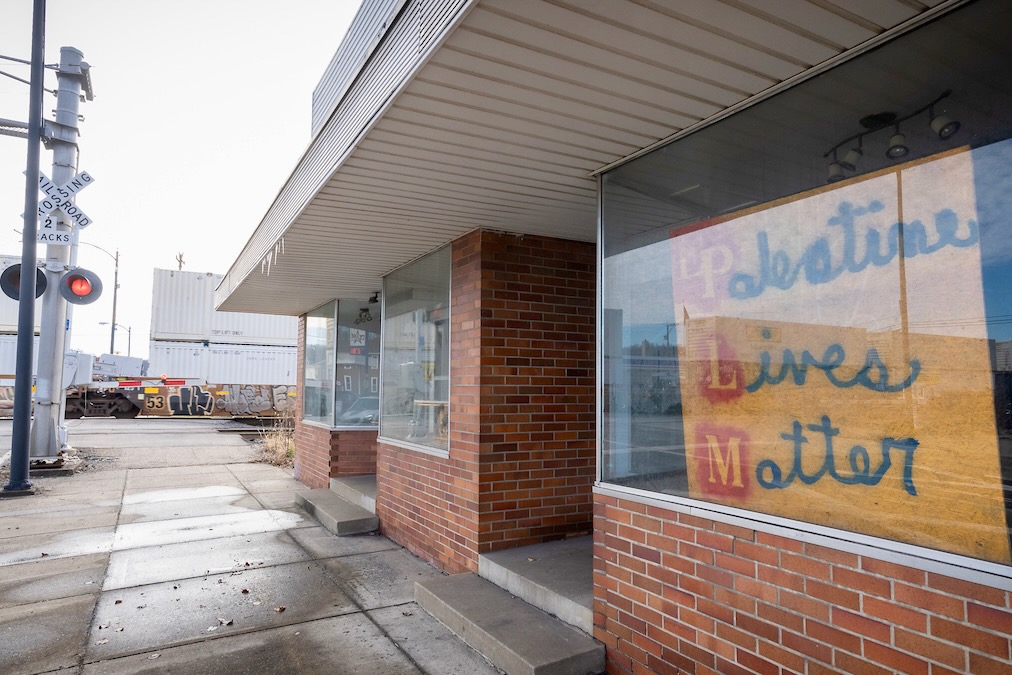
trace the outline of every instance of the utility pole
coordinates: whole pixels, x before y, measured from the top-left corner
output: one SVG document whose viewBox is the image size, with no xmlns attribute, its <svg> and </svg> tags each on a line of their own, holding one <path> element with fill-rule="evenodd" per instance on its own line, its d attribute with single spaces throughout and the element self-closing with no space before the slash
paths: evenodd
<svg viewBox="0 0 1012 675">
<path fill-rule="evenodd" d="M 111 330 L 109 354 L 115 354 L 115 343 L 116 321 L 117 299 L 118 289 L 119 253 L 117 247 L 114 259 L 115 264 L 114 269 L 114 282 L 113 287 L 112 310 Z"/>
<path fill-rule="evenodd" d="M 55 459 L 63 442 L 62 410 L 65 393 L 63 385 L 63 363 L 69 328 L 67 302 L 59 291 L 60 279 L 70 266 L 71 252 L 68 246 L 48 245 L 46 262 L 47 291 L 43 297 L 36 391 L 35 423 L 31 435 L 31 457 Z M 56 120 L 52 126 L 55 132 L 49 139 L 53 152 L 52 182 L 62 186 L 75 176 L 78 156 L 78 113 L 82 89 L 89 101 L 92 97 L 88 63 L 84 63 L 82 52 L 72 47 L 62 47 L 59 67 L 57 71 L 58 82 Z M 70 233 L 75 241 L 77 234 L 65 215 L 61 213 L 57 222 L 57 231 Z M 34 219 L 38 217 L 37 210 L 31 214 Z"/>
<path fill-rule="evenodd" d="M 25 203 L 19 309 L 17 353 L 15 379 L 15 395 L 10 472 L 10 479 L 3 489 L 3 496 L 16 496 L 33 494 L 34 490 L 29 480 L 29 442 L 32 408 L 31 391 L 34 335 L 34 312 L 36 281 L 36 243 L 38 199 L 38 183 L 42 121 L 45 19 L 45 0 L 34 0 L 27 155 Z"/>
</svg>

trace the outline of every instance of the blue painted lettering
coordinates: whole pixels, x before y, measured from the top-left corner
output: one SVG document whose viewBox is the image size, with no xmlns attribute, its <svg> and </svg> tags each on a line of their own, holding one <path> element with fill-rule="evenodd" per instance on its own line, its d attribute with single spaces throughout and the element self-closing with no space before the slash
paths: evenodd
<svg viewBox="0 0 1012 675">
<path fill-rule="evenodd" d="M 757 252 L 759 268 L 756 274 L 736 273 L 729 279 L 729 293 L 732 298 L 745 299 L 759 296 L 768 288 L 791 289 L 803 273 L 806 282 L 813 285 L 828 283 L 845 273 L 858 273 L 870 265 L 883 266 L 894 260 L 900 252 L 900 234 L 903 238 L 902 255 L 907 258 L 931 254 L 949 246 L 959 248 L 975 245 L 979 240 L 979 227 L 974 219 L 966 220 L 965 235 L 960 236 L 960 223 L 957 214 L 948 208 L 940 211 L 934 215 L 934 241 L 930 240 L 928 229 L 919 219 L 903 224 L 893 223 L 884 234 L 877 230 L 869 229 L 865 232 L 863 255 L 858 259 L 858 236 L 855 230 L 855 222 L 861 216 L 882 211 L 885 207 L 879 200 L 873 200 L 863 208 L 845 201 L 840 203 L 837 213 L 827 221 L 827 225 L 841 227 L 843 236 L 843 243 L 839 260 L 834 264 L 833 253 L 828 238 L 820 237 L 811 242 L 796 260 L 792 261 L 790 255 L 782 250 L 771 251 L 768 232 L 762 230 L 757 233 Z"/>
<path fill-rule="evenodd" d="M 771 355 L 769 351 L 760 352 L 760 369 L 756 379 L 746 386 L 746 391 L 753 394 L 767 384 L 772 385 L 780 384 L 791 374 L 795 385 L 805 385 L 809 367 L 813 367 L 823 372 L 830 383 L 839 388 L 849 388 L 859 385 L 872 391 L 889 393 L 902 391 L 910 387 L 920 374 L 922 364 L 915 358 L 909 362 L 909 375 L 899 382 L 891 383 L 888 369 L 875 348 L 869 348 L 866 352 L 863 366 L 849 379 L 841 378 L 834 371 L 845 363 L 846 355 L 845 348 L 839 344 L 831 344 L 826 349 L 821 359 L 816 359 L 807 349 L 801 352 L 800 361 L 792 349 L 784 349 L 781 366 L 775 375 L 771 370 Z"/>
<path fill-rule="evenodd" d="M 792 443 L 793 458 L 790 473 L 784 478 L 782 468 L 769 458 L 757 463 L 756 474 L 758 483 L 765 489 L 783 489 L 791 485 L 796 479 L 807 485 L 814 484 L 827 474 L 840 484 L 877 486 L 892 465 L 891 450 L 901 450 L 904 454 L 902 472 L 903 489 L 912 496 L 918 495 L 913 480 L 913 455 L 920 442 L 912 438 L 899 439 L 888 437 L 881 439 L 881 463 L 873 471 L 869 452 L 864 446 L 856 445 L 851 448 L 848 458 L 851 471 L 850 475 L 841 475 L 837 469 L 833 446 L 833 438 L 841 433 L 838 428 L 833 427 L 829 417 L 824 415 L 819 424 L 808 424 L 806 428 L 823 436 L 824 442 L 824 454 L 821 466 L 813 473 L 806 473 L 802 465 L 802 449 L 808 438 L 803 435 L 801 422 L 793 421 L 792 433 L 784 433 L 780 437 Z"/>
</svg>

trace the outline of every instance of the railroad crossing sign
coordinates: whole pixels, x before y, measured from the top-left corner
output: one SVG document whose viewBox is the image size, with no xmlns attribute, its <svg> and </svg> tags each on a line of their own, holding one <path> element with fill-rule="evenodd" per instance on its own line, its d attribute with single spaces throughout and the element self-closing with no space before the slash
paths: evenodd
<svg viewBox="0 0 1012 675">
<path fill-rule="evenodd" d="M 71 202 L 75 195 L 94 181 L 93 177 L 85 171 L 81 171 L 62 186 L 57 186 L 44 174 L 40 172 L 39 177 L 39 189 L 47 196 L 39 202 L 38 214 L 40 219 L 46 218 L 58 209 L 77 226 L 83 228 L 93 222 L 81 209 Z"/>
</svg>

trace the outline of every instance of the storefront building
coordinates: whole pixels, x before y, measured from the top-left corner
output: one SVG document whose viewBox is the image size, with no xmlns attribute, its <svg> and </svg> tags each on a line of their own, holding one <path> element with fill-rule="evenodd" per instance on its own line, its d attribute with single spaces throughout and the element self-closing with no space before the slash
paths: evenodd
<svg viewBox="0 0 1012 675">
<path fill-rule="evenodd" d="M 1012 6 L 1001 0 L 927 3 L 547 2 L 366 2 L 325 76 L 314 105 L 314 142 L 219 289 L 220 309 L 300 314 L 303 413 L 297 429 L 297 478 L 316 488 L 341 475 L 375 474 L 381 531 L 449 573 L 475 571 L 482 553 L 581 535 L 594 536 L 594 636 L 606 645 L 609 672 L 1010 672 L 1012 668 L 1012 328 L 1012 88 L 1005 73 L 1012 60 Z"/>
</svg>

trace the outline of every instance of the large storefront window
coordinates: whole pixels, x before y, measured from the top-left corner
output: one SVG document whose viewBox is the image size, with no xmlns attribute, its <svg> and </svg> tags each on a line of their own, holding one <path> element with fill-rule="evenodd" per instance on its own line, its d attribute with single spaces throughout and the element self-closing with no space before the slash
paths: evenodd
<svg viewBox="0 0 1012 675">
<path fill-rule="evenodd" d="M 449 333 L 450 247 L 445 247 L 388 275 L 384 283 L 384 320 L 381 437 L 410 446 L 445 453 L 448 449 L 449 383 Z"/>
<path fill-rule="evenodd" d="M 1012 4 L 998 0 L 980 0 L 802 84 L 606 174 L 603 179 L 602 268 L 602 476 L 606 483 L 788 518 L 1010 565 L 1008 487 L 1012 481 L 1012 89 L 1004 72 L 1012 61 Z"/>
<path fill-rule="evenodd" d="M 307 314 L 304 377 L 303 419 L 333 426 L 373 426 L 378 424 L 379 408 L 376 387 L 379 371 L 380 308 L 377 302 L 345 299 L 328 303 Z"/>
</svg>

